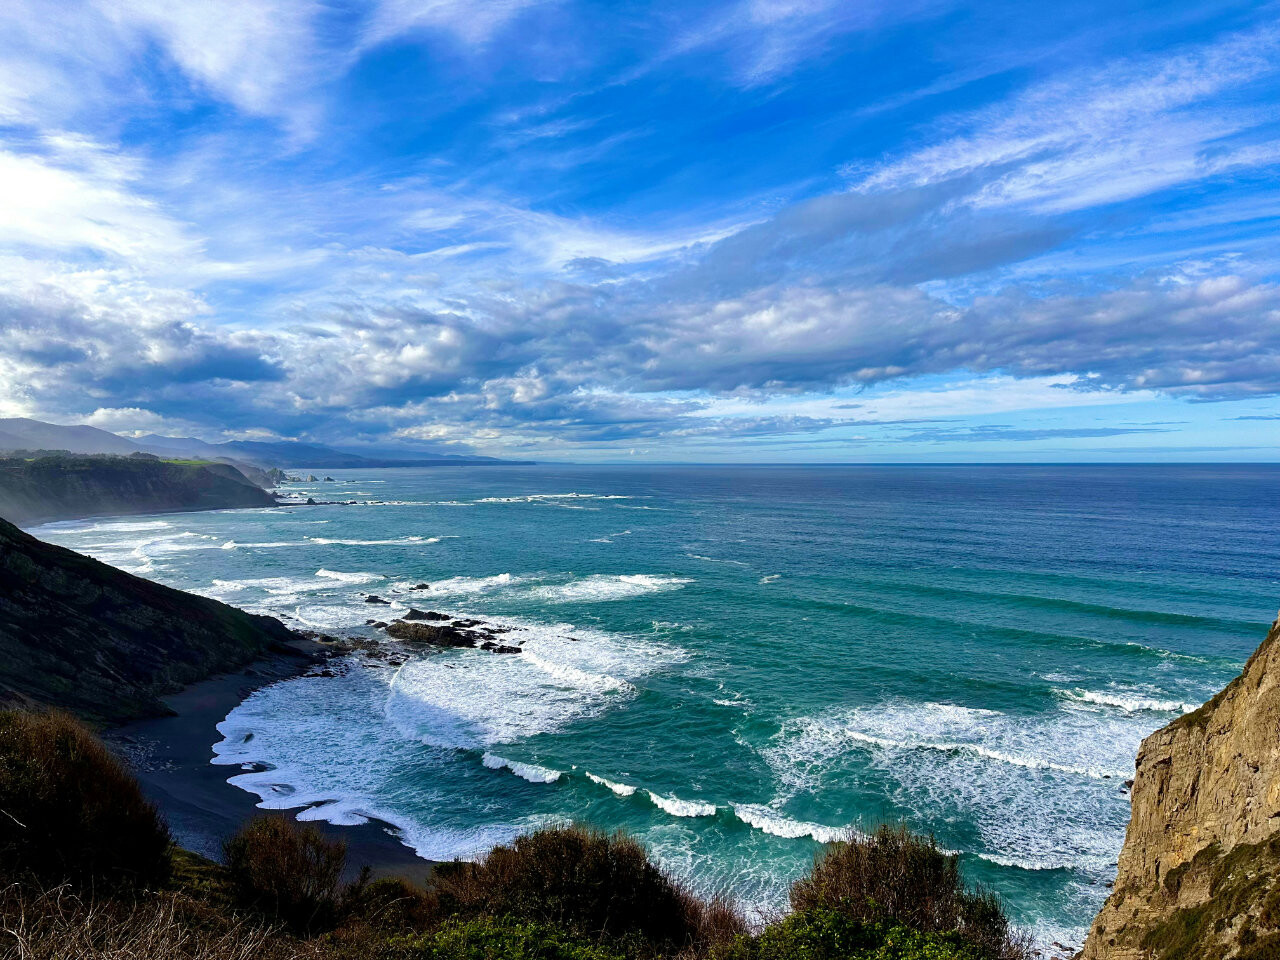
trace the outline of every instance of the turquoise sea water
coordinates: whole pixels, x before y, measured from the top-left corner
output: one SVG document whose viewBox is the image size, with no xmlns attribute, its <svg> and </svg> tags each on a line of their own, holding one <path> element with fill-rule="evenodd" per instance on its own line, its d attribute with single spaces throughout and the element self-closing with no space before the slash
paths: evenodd
<svg viewBox="0 0 1280 960">
<path fill-rule="evenodd" d="M 568 818 L 633 831 L 667 867 L 706 891 L 728 891 L 750 908 L 776 908 L 820 845 L 842 828 L 902 819 L 961 854 L 965 873 L 1002 893 L 1017 919 L 1048 939 L 1076 939 L 1108 891 L 1128 814 L 1126 786 L 1140 738 L 1223 687 L 1262 638 L 1280 600 L 1280 470 L 1267 467 L 536 467 L 323 471 L 337 481 L 291 485 L 285 492 L 355 503 L 46 524 L 36 534 L 146 576 L 320 630 L 373 633 L 364 622 L 390 610 L 363 602 L 369 592 L 414 606 L 506 624 L 521 656 L 463 650 L 420 656 L 404 664 L 291 680 L 256 693 L 223 722 L 218 762 L 267 765 L 267 772 L 227 772 L 266 804 L 341 823 L 372 816 L 399 825 L 406 841 L 430 859 L 472 855 L 536 824 Z"/>
</svg>

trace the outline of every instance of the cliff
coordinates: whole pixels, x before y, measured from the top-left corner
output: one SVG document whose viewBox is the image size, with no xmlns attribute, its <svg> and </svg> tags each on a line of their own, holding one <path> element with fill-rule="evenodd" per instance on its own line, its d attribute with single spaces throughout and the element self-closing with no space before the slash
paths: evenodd
<svg viewBox="0 0 1280 960">
<path fill-rule="evenodd" d="M 1235 681 L 1202 707 L 1148 736 L 1140 748 L 1131 799 L 1132 811 L 1114 890 L 1095 920 L 1081 955 L 1082 960 L 1211 960 L 1280 957 L 1280 619 Z"/>
<path fill-rule="evenodd" d="M 97 721 L 118 721 L 166 712 L 159 698 L 210 674 L 240 667 L 270 650 L 290 650 L 296 635 L 274 618 L 248 614 L 218 601 L 182 592 L 129 574 L 66 549 L 42 542 L 0 519 L 0 705 L 43 705 L 59 707 Z"/>
<path fill-rule="evenodd" d="M 15 457 L 0 459 L 0 515 L 20 525 L 80 517 L 240 507 L 274 506 L 274 498 L 229 464 L 200 461 L 168 461 L 140 455 L 126 457 L 53 454 L 27 458 Z"/>
</svg>

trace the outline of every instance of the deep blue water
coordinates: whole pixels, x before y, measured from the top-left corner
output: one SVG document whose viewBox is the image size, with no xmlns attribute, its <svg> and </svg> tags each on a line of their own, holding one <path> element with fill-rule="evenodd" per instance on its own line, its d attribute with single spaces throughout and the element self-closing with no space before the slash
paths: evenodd
<svg viewBox="0 0 1280 960">
<path fill-rule="evenodd" d="M 1018 919 L 1050 938 L 1078 935 L 1106 894 L 1129 812 L 1126 786 L 1140 738 L 1223 687 L 1262 638 L 1280 600 L 1280 468 L 1250 466 L 645 467 L 534 467 L 325 471 L 338 482 L 295 484 L 288 492 L 360 503 L 47 524 L 38 534 L 158 580 L 329 631 L 371 632 L 364 620 L 387 613 L 362 601 L 371 592 L 402 603 L 509 624 L 521 656 L 455 650 L 389 666 L 293 680 L 257 693 L 222 724 L 221 762 L 270 764 L 235 781 L 273 805 L 340 822 L 373 815 L 400 825 L 407 841 L 431 858 L 471 855 L 536 824 L 566 818 L 634 831 L 669 869 L 752 906 L 777 906 L 823 840 L 845 827 L 904 820 L 960 854 L 967 874 L 1002 893 Z"/>
</svg>

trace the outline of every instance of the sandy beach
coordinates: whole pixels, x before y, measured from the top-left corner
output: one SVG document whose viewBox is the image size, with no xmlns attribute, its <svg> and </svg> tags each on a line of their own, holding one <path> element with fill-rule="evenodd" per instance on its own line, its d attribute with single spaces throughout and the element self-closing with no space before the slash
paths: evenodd
<svg viewBox="0 0 1280 960">
<path fill-rule="evenodd" d="M 213 859 L 220 859 L 222 844 L 242 823 L 259 813 L 257 797 L 226 782 L 239 770 L 211 764 L 212 745 L 221 739 L 215 726 L 253 690 L 297 674 L 322 657 L 322 645 L 299 639 L 297 654 L 276 654 L 258 661 L 238 672 L 218 675 L 197 683 L 164 700 L 175 715 L 138 721 L 106 731 L 104 738 L 130 762 L 147 796 L 162 809 L 178 845 Z M 421 883 L 429 875 L 433 862 L 422 859 L 396 837 L 391 826 L 372 821 L 364 825 L 340 827 L 321 822 L 313 824 L 325 834 L 346 841 L 348 850 L 347 872 L 351 880 L 367 865 L 374 877 L 395 876 Z"/>
</svg>

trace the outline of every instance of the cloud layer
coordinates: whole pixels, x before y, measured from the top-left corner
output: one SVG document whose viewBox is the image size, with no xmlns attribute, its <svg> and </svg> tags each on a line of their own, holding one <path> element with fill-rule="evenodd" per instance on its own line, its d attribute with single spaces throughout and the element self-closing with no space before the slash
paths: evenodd
<svg viewBox="0 0 1280 960">
<path fill-rule="evenodd" d="M 502 452 L 605 455 L 643 444 L 655 454 L 793 445 L 1082 443 L 1168 431 L 1107 421 L 1026 422 L 1027 411 L 1078 411 L 1143 403 L 1229 402 L 1233 420 L 1261 425 L 1272 414 L 1238 408 L 1280 395 L 1280 290 L 1275 277 L 1280 137 L 1270 109 L 1280 83 L 1280 38 L 1264 23 L 1205 25 L 1187 8 L 1188 36 L 1101 38 L 1079 25 L 1043 48 L 1045 69 L 1028 71 L 1026 45 L 1009 43 L 1004 59 L 960 36 L 954 62 L 839 104 L 828 91 L 860 92 L 851 57 L 895 59 L 899 43 L 946 38 L 952 4 L 849 7 L 823 3 L 708 4 L 610 24 L 569 2 L 320 5 L 242 1 L 208 9 L 142 1 L 44 5 L 24 0 L 0 15 L 0 375 L 0 412 L 219 436 L 270 434 L 341 442 L 416 441 Z M 937 395 L 969 384 L 1016 421 L 922 424 Z"/>
</svg>

